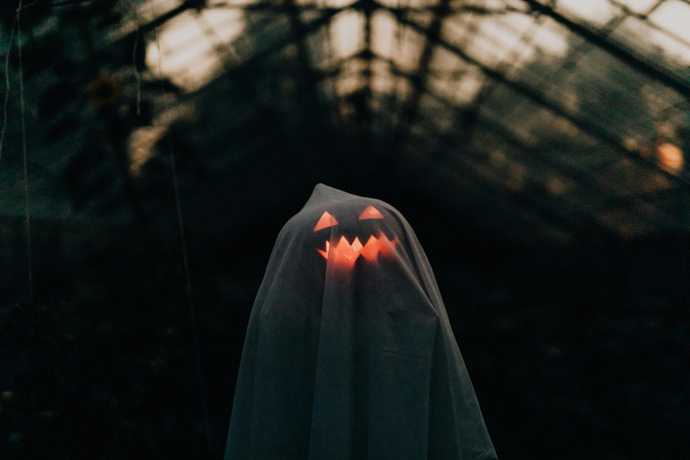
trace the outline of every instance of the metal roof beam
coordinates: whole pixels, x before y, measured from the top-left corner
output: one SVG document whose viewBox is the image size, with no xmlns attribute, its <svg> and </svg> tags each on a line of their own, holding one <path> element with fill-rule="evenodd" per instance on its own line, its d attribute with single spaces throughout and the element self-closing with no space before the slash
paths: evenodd
<svg viewBox="0 0 690 460">
<path fill-rule="evenodd" d="M 403 109 L 401 118 L 403 122 L 413 124 L 414 120 L 417 116 L 419 108 L 419 101 L 423 92 L 427 80 L 434 49 L 437 41 L 440 37 L 441 28 L 444 20 L 450 13 L 449 4 L 449 0 L 442 0 L 438 7 L 434 8 L 434 16 L 428 28 L 424 29 L 424 35 L 426 38 L 426 42 L 419 59 L 418 73 L 409 80 L 412 85 L 413 91 Z M 395 137 L 399 143 L 404 141 L 404 136 L 399 135 Z M 403 15 L 398 12 L 399 17 Z"/>
<path fill-rule="evenodd" d="M 630 149 L 622 144 L 617 137 L 594 123 L 579 117 L 565 109 L 561 104 L 548 98 L 534 88 L 524 83 L 510 79 L 502 73 L 480 62 L 452 43 L 439 37 L 437 43 L 466 62 L 475 66 L 482 71 L 485 75 L 502 83 L 517 93 L 558 116 L 570 122 L 583 131 L 590 134 L 604 144 L 609 146 L 638 163 L 651 168 L 661 173 L 673 181 L 680 183 L 686 186 L 690 185 L 690 179 L 675 174 L 662 168 L 653 160 L 645 157 L 639 151 Z M 398 21 L 422 33 L 426 33 L 426 29 L 415 22 L 401 15 L 397 15 Z"/>
<path fill-rule="evenodd" d="M 301 20 L 299 7 L 294 0 L 285 0 L 285 5 L 288 7 L 287 12 L 289 19 L 294 41 L 298 49 L 298 60 L 304 79 L 297 82 L 304 89 L 304 93 L 312 97 L 316 98 L 318 91 L 317 87 L 319 79 L 318 74 L 311 62 L 310 56 L 306 41 L 308 36 L 307 25 Z M 307 105 L 301 105 L 303 111 L 307 109 Z"/>
<path fill-rule="evenodd" d="M 667 71 L 662 67 L 646 59 L 630 49 L 604 36 L 588 25 L 574 21 L 557 12 L 552 8 L 536 0 L 522 0 L 531 10 L 547 16 L 563 26 L 570 31 L 622 61 L 634 69 L 656 80 L 673 89 L 686 98 L 690 98 L 690 81 Z"/>
<path fill-rule="evenodd" d="M 502 139 L 509 144 L 514 146 L 529 156 L 530 162 L 539 167 L 547 167 L 580 184 L 584 184 L 601 193 L 610 195 L 613 191 L 603 188 L 600 181 L 576 167 L 556 161 L 549 155 L 523 142 L 511 131 L 499 123 L 477 114 L 477 123 Z M 649 195 L 635 195 L 638 201 L 650 206 L 665 220 L 667 225 L 676 227 L 682 224 L 659 208 L 656 204 L 647 199 Z M 466 108 L 454 105 L 428 88 L 424 88 L 424 92 L 440 103 L 446 106 L 455 113 L 460 112 L 461 117 Z M 612 206 L 630 205 L 636 201 L 630 197 L 617 195 L 609 200 L 606 208 L 595 209 L 595 212 L 602 211 Z M 405 78 L 410 78 L 409 73 L 397 68 L 393 62 L 383 57 L 377 56 L 377 58 L 387 63 L 395 73 Z M 453 145 L 455 139 L 451 136 L 443 135 L 439 138 Z M 532 167 L 523 161 L 517 161 L 529 168 Z M 640 198 L 645 198 L 643 202 Z"/>
</svg>

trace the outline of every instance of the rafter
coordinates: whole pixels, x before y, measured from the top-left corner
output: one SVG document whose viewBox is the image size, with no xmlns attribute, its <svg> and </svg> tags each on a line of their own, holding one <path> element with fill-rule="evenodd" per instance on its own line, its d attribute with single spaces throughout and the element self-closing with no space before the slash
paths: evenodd
<svg viewBox="0 0 690 460">
<path fill-rule="evenodd" d="M 614 194 L 599 211 L 613 207 L 617 208 L 630 206 L 634 203 L 647 205 L 653 208 L 661 219 L 671 228 L 680 228 L 683 224 L 658 207 L 651 199 L 656 197 L 656 193 L 642 194 L 637 194 L 635 201 L 628 196 L 621 195 L 614 190 L 604 187 L 602 181 L 572 165 L 555 160 L 550 154 L 525 143 L 511 131 L 502 125 L 476 112 L 475 116 L 477 125 L 497 136 L 508 144 L 513 146 L 524 155 L 523 159 L 516 161 L 526 166 L 530 170 L 535 167 L 552 169 L 561 176 L 578 184 L 586 186 L 595 191 L 599 192 L 604 196 Z M 463 117 L 466 111 L 473 108 L 454 105 L 445 98 L 435 93 L 431 88 L 425 87 L 423 91 L 435 100 L 448 108 L 459 117 Z M 391 67 L 392 72 L 405 78 L 412 78 L 410 74 L 399 68 L 392 61 L 381 56 L 375 57 L 385 62 Z M 451 145 L 454 141 L 454 137 L 445 133 L 437 137 Z M 438 161 L 448 156 L 450 151 L 436 154 L 434 159 Z M 530 163 L 525 163 L 526 159 Z"/>
<path fill-rule="evenodd" d="M 416 74 L 410 81 L 412 85 L 413 91 L 402 110 L 401 118 L 403 125 L 408 124 L 412 124 L 418 113 L 420 98 L 427 81 L 434 50 L 441 31 L 444 19 L 450 14 L 449 4 L 449 0 L 441 0 L 440 4 L 434 10 L 434 16 L 429 26 L 423 30 L 426 38 L 426 42 L 419 58 L 418 70 Z M 399 131 L 395 138 L 397 144 L 403 143 L 407 133 Z M 399 17 L 405 16 L 398 11 L 397 13 Z"/>
<path fill-rule="evenodd" d="M 217 9 L 236 9 L 250 12 L 253 11 L 260 11 L 270 13 L 284 13 L 286 6 L 264 0 L 255 3 L 237 2 L 225 2 L 219 1 L 207 4 L 204 8 Z M 461 14 L 484 16 L 508 14 L 518 12 L 523 13 L 527 10 L 518 8 L 511 5 L 506 5 L 499 8 L 488 7 L 480 5 L 466 4 L 455 4 L 448 7 L 450 13 L 455 14 Z M 420 5 L 416 6 L 412 5 L 399 5 L 388 7 L 402 13 L 423 13 L 432 11 L 438 7 L 435 5 L 424 6 Z M 324 12 L 338 8 L 325 5 L 313 4 L 303 4 L 298 7 L 301 11 L 313 11 Z M 374 0 L 365 0 L 373 5 L 374 9 L 382 6 L 381 2 Z M 352 8 L 356 8 L 359 2 L 356 2 L 346 7 Z"/>
<path fill-rule="evenodd" d="M 637 150 L 629 148 L 622 143 L 618 137 L 590 121 L 579 117 L 567 109 L 561 104 L 549 98 L 528 84 L 510 79 L 504 74 L 472 57 L 456 45 L 441 37 L 436 37 L 436 43 L 466 62 L 475 66 L 487 76 L 507 86 L 517 93 L 533 102 L 559 117 L 568 121 L 583 131 L 591 135 L 604 144 L 609 146 L 623 155 L 644 166 L 652 168 L 674 181 L 686 186 L 690 185 L 690 179 L 680 175 L 676 175 L 662 168 L 653 160 L 644 156 Z M 399 21 L 404 24 L 422 33 L 426 33 L 426 29 L 412 20 L 402 15 L 397 15 Z"/>
<path fill-rule="evenodd" d="M 318 80 L 316 72 L 312 63 L 306 40 L 309 34 L 307 26 L 302 20 L 300 16 L 300 9 L 294 0 L 285 0 L 284 4 L 287 8 L 287 13 L 290 20 L 290 25 L 294 40 L 298 50 L 298 59 L 301 70 L 302 78 L 299 82 L 303 89 L 303 93 L 311 98 L 316 96 L 318 92 L 317 87 Z M 308 108 L 303 105 L 303 109 Z M 327 20 L 330 24 L 331 19 Z"/>
<path fill-rule="evenodd" d="M 690 81 L 668 71 L 661 66 L 652 62 L 626 46 L 598 32 L 590 26 L 570 19 L 556 11 L 552 8 L 536 0 L 522 0 L 533 11 L 547 16 L 563 26 L 567 29 L 628 65 L 636 71 L 640 72 L 674 90 L 685 98 L 690 98 Z"/>
</svg>

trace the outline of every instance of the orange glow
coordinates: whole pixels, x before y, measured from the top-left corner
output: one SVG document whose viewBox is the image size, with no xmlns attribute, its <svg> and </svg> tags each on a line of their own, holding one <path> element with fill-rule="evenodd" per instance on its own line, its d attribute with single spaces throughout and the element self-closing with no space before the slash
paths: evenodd
<svg viewBox="0 0 690 460">
<path fill-rule="evenodd" d="M 360 253 L 367 261 L 371 262 L 376 261 L 379 254 L 387 256 L 394 254 L 396 240 L 390 240 L 381 232 L 378 238 L 372 235 L 370 237 L 362 249 Z"/>
<path fill-rule="evenodd" d="M 329 213 L 326 210 L 321 216 L 315 225 L 314 232 L 337 225 L 338 221 Z"/>
<path fill-rule="evenodd" d="M 380 232 L 378 236 L 371 235 L 364 246 L 357 236 L 351 243 L 343 235 L 335 245 L 331 245 L 329 241 L 326 241 L 324 249 L 317 249 L 318 253 L 327 260 L 331 260 L 335 263 L 339 265 L 351 268 L 360 256 L 369 262 L 375 262 L 380 254 L 387 256 L 393 255 L 395 251 L 396 239 L 390 240 L 384 233 Z"/>
<path fill-rule="evenodd" d="M 363 210 L 359 217 L 359 221 L 360 220 L 383 219 L 384 218 L 381 212 L 373 206 L 369 205 L 368 207 Z"/>
<path fill-rule="evenodd" d="M 665 142 L 657 146 L 657 154 L 659 163 L 666 169 L 675 173 L 680 171 L 683 167 L 684 158 L 683 157 L 683 153 L 681 149 L 672 143 Z"/>
</svg>

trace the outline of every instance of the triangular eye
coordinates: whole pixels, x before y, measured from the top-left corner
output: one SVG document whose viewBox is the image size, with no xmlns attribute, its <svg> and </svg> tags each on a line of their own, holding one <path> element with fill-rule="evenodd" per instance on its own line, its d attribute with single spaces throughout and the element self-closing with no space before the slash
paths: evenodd
<svg viewBox="0 0 690 460">
<path fill-rule="evenodd" d="M 317 222 L 314 227 L 314 232 L 337 225 L 338 221 L 329 213 L 326 210 L 321 216 Z"/>
<path fill-rule="evenodd" d="M 359 216 L 359 220 L 360 220 L 383 219 L 384 217 L 380 211 L 370 204 L 367 208 L 365 208 Z"/>
</svg>

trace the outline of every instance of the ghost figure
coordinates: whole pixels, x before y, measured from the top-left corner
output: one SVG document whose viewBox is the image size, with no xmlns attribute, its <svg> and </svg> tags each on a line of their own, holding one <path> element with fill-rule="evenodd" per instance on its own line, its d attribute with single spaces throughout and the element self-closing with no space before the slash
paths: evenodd
<svg viewBox="0 0 690 460">
<path fill-rule="evenodd" d="M 385 202 L 350 194 L 319 183 L 303 208 L 287 222 L 278 235 L 251 313 L 236 386 L 224 460 L 493 460 L 497 458 L 469 376 L 453 332 L 429 262 L 410 225 L 398 211 Z"/>
</svg>

